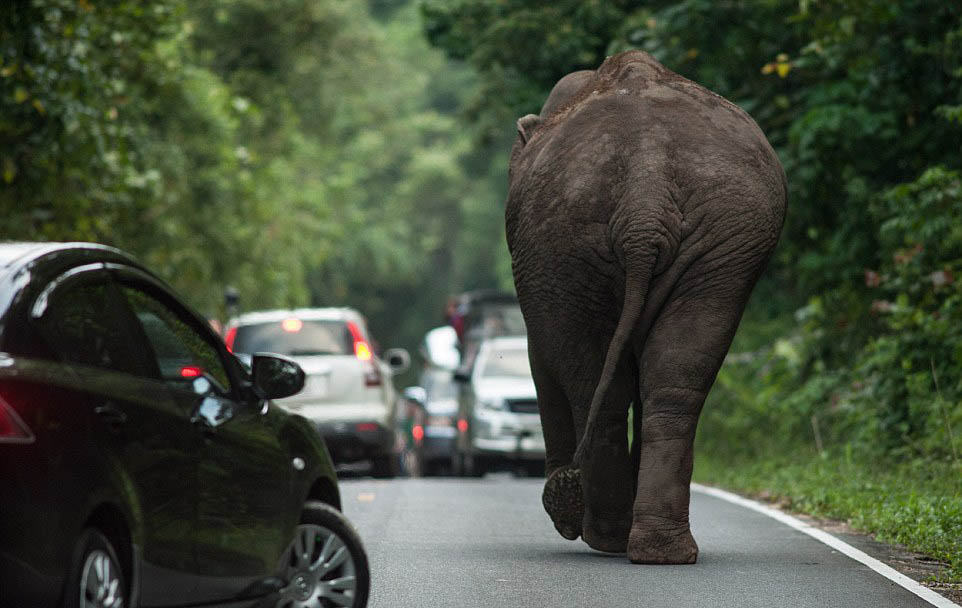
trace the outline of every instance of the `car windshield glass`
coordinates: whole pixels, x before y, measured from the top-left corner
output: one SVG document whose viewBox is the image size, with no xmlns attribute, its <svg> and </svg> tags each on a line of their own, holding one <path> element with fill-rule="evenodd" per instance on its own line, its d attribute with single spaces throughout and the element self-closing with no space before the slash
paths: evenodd
<svg viewBox="0 0 962 608">
<path fill-rule="evenodd" d="M 484 365 L 482 375 L 484 377 L 531 377 L 531 372 L 526 349 L 520 348 L 512 349 L 494 349 L 490 351 Z"/>
<path fill-rule="evenodd" d="M 238 326 L 233 345 L 233 352 L 238 353 L 268 352 L 292 356 L 341 355 L 351 354 L 353 350 L 353 341 L 345 323 L 338 321 L 321 321 L 287 319 L 279 321 Z"/>
<path fill-rule="evenodd" d="M 488 304 L 481 307 L 477 311 L 470 314 L 467 320 L 466 333 L 472 338 L 479 339 L 501 336 L 522 336 L 526 335 L 525 323 L 520 308 L 517 304 Z"/>
</svg>

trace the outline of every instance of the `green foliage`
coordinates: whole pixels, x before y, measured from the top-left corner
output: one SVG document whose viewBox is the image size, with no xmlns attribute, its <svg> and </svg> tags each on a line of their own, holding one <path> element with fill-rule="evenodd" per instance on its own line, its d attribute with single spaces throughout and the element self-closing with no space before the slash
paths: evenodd
<svg viewBox="0 0 962 608">
<path fill-rule="evenodd" d="M 0 204 L 4 237 L 99 239 L 119 225 L 134 227 L 160 177 L 147 163 L 148 148 L 139 129 L 145 117 L 142 105 L 148 89 L 165 76 L 166 68 L 153 51 L 155 42 L 169 34 L 173 26 L 173 2 L 157 2 L 147 8 L 136 2 L 118 2 L 102 8 L 83 2 L 61 0 L 46 2 L 17 1 L 4 8 L 0 20 Z"/>
<path fill-rule="evenodd" d="M 432 1 L 421 3 L 425 31 L 429 42 L 445 50 L 452 58 L 470 62 L 484 77 L 466 109 L 466 115 L 478 122 L 483 141 L 503 139 L 506 128 L 513 134 L 513 116 L 530 112 L 537 113 L 548 91 L 560 77 L 576 69 L 595 69 L 608 46 L 611 32 L 625 16 L 627 2 L 623 0 L 612 2 L 597 0 L 563 0 L 559 2 L 531 2 L 523 0 L 496 0 L 444 2 Z"/>
<path fill-rule="evenodd" d="M 427 328 L 439 324 L 446 295 L 465 286 L 502 286 L 510 282 L 499 201 L 503 198 L 501 155 L 470 147 L 473 132 L 455 117 L 474 75 L 429 47 L 421 34 L 417 8 L 409 2 L 372 2 L 376 19 L 359 5 L 328 0 L 238 0 L 93 3 L 73 0 L 22 0 L 0 14 L 0 238 L 92 240 L 119 246 L 141 258 L 208 314 L 224 314 L 220 303 L 225 286 L 238 287 L 243 309 L 301 305 L 353 305 L 368 315 L 377 337 L 413 346 Z"/>
</svg>

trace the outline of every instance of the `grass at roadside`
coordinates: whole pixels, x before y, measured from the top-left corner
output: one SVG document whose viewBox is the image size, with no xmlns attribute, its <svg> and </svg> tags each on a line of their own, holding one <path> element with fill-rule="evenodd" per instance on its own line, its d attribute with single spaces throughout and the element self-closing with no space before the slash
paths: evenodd
<svg viewBox="0 0 962 608">
<path fill-rule="evenodd" d="M 711 454 L 696 453 L 695 481 L 777 501 L 790 510 L 818 517 L 845 521 L 856 530 L 872 534 L 882 542 L 898 543 L 947 564 L 936 579 L 941 582 L 962 583 L 962 469 L 949 464 L 907 463 L 885 467 L 839 458 L 817 457 L 751 462 L 732 465 L 713 459 Z"/>
</svg>

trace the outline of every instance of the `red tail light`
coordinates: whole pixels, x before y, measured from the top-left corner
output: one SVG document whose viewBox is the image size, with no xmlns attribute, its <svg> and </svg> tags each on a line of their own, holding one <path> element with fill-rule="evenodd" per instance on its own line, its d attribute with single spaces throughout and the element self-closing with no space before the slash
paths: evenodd
<svg viewBox="0 0 962 608">
<path fill-rule="evenodd" d="M 0 396 L 0 443 L 31 443 L 34 439 L 34 435 L 12 407 Z"/>
<path fill-rule="evenodd" d="M 379 369 L 373 359 L 373 353 L 371 347 L 365 339 L 358 326 L 355 322 L 348 322 L 347 327 L 352 337 L 355 356 L 360 360 L 368 362 L 369 367 L 364 376 L 365 387 L 381 386 L 382 382 L 382 377 Z"/>
<path fill-rule="evenodd" d="M 228 351 L 233 353 L 233 347 L 236 336 L 237 331 L 237 327 L 233 327 L 228 330 L 224 339 Z"/>
<path fill-rule="evenodd" d="M 200 376 L 203 374 L 203 370 L 199 367 L 193 366 L 185 366 L 181 368 L 180 373 L 181 377 L 186 378 L 195 378 Z"/>
<path fill-rule="evenodd" d="M 348 321 L 347 326 L 351 334 L 353 341 L 353 346 L 355 354 L 357 358 L 364 361 L 371 360 L 373 356 L 372 350 L 369 344 L 368 344 L 356 323 Z"/>
<path fill-rule="evenodd" d="M 468 429 L 468 421 L 465 419 L 459 419 L 457 423 L 457 427 L 460 432 L 463 433 L 467 431 Z"/>
<path fill-rule="evenodd" d="M 378 430 L 378 424 L 370 422 L 364 423 L 358 423 L 355 428 L 360 432 L 373 432 Z"/>
<path fill-rule="evenodd" d="M 412 429 L 412 435 L 416 443 L 420 443 L 423 439 L 424 435 L 424 428 L 420 425 L 415 425 Z"/>
</svg>

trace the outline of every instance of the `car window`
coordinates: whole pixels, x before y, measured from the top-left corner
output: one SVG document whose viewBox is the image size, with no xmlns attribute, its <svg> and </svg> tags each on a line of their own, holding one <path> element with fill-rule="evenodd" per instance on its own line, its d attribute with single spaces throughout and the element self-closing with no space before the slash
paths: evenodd
<svg viewBox="0 0 962 608">
<path fill-rule="evenodd" d="M 353 354 L 353 340 L 346 323 L 339 321 L 301 320 L 294 317 L 278 321 L 237 326 L 232 346 L 233 353 L 244 353 L 269 352 L 292 356 L 329 355 L 344 355 Z"/>
<path fill-rule="evenodd" d="M 466 333 L 476 339 L 503 336 L 526 336 L 526 328 L 520 308 L 517 304 L 487 304 L 482 306 L 476 311 L 471 313 L 466 320 Z"/>
<path fill-rule="evenodd" d="M 105 282 L 83 284 L 58 291 L 40 322 L 40 333 L 53 352 L 63 361 L 134 374 L 142 374 L 140 361 L 130 347 L 131 340 L 124 328 L 123 320 L 111 301 L 112 287 Z"/>
<path fill-rule="evenodd" d="M 489 351 L 482 370 L 482 377 L 530 377 L 531 373 L 527 350 L 522 348 L 513 349 L 493 349 Z"/>
<path fill-rule="evenodd" d="M 153 352 L 162 380 L 178 387 L 193 390 L 196 379 L 202 376 L 209 379 L 218 392 L 225 394 L 230 392 L 229 376 L 218 351 L 203 335 L 196 330 L 177 313 L 155 297 L 135 288 L 124 286 L 121 290 L 140 324 Z"/>
</svg>

